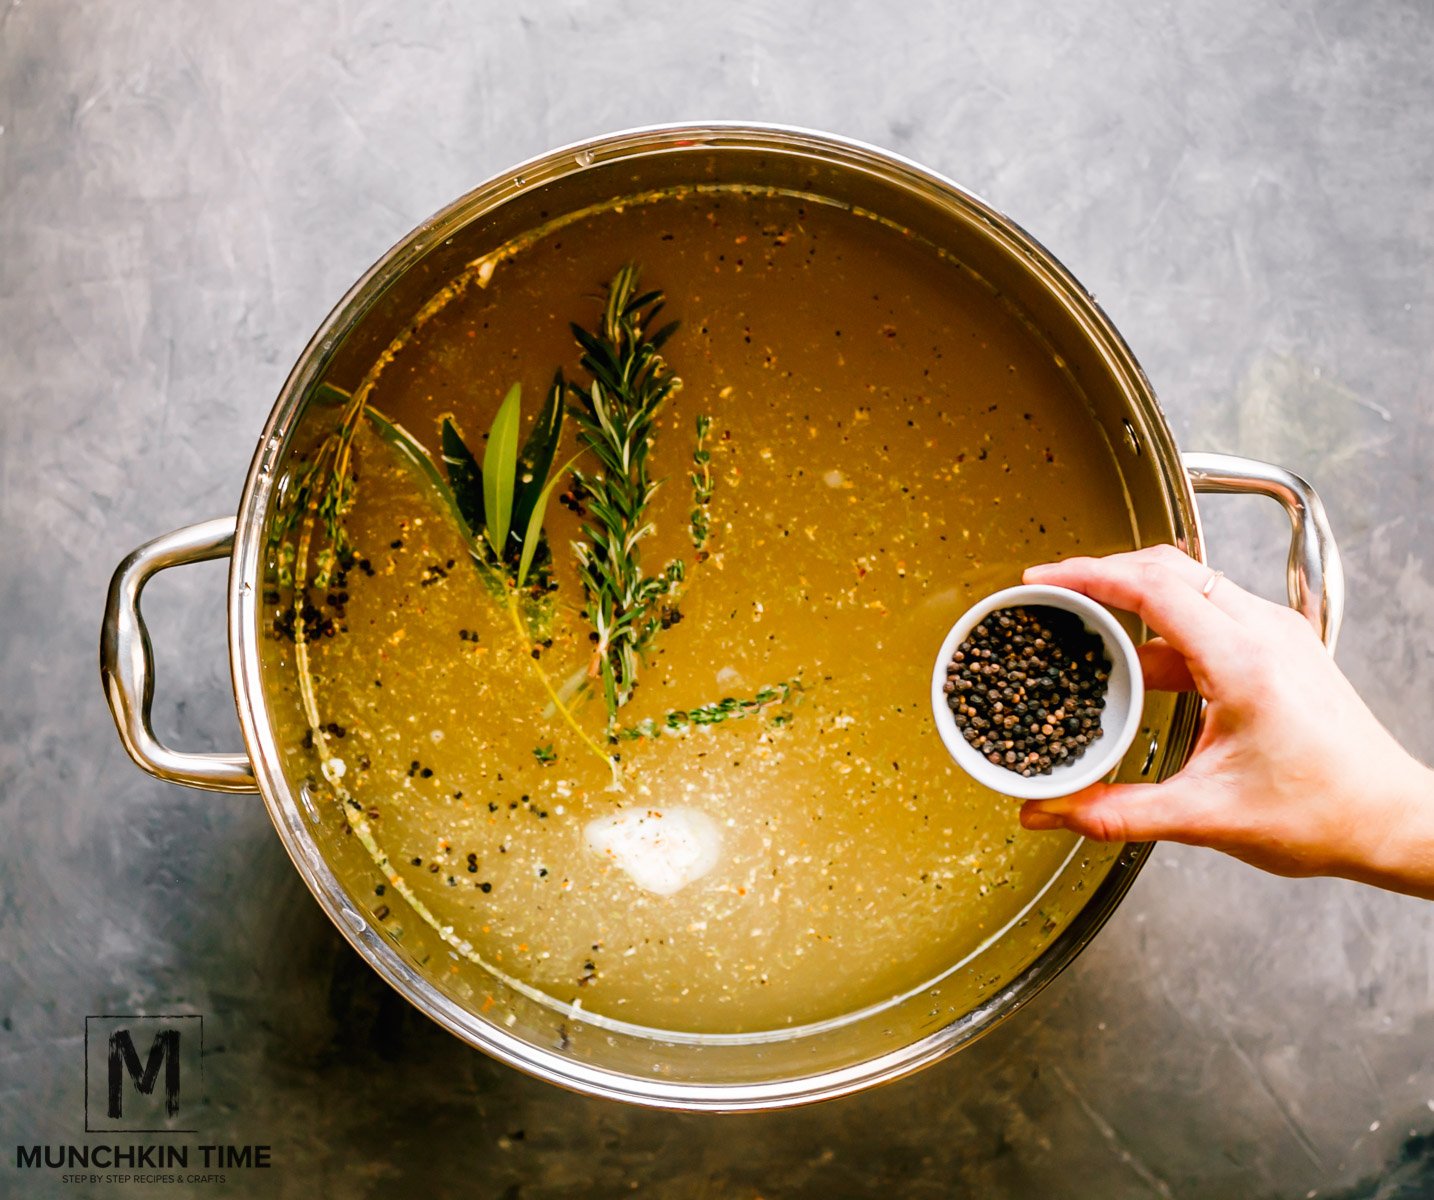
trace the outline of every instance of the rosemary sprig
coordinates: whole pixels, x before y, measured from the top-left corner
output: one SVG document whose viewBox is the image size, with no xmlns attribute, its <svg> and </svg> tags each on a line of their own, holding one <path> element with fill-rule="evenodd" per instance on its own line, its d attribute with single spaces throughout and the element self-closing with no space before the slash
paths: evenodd
<svg viewBox="0 0 1434 1200">
<path fill-rule="evenodd" d="M 592 452 L 601 468 L 598 473 L 574 472 L 587 497 L 586 541 L 573 546 L 586 601 L 586 615 L 597 636 L 588 676 L 601 681 L 611 734 L 618 709 L 628 701 L 637 682 L 638 660 L 662 622 L 654 608 L 684 577 L 683 563 L 676 559 L 655 575 L 644 575 L 639 543 L 654 530 L 647 512 L 660 482 L 650 477 L 648 460 L 656 417 L 665 402 L 681 385 L 659 352 L 676 328 L 675 322 L 653 330 L 664 303 L 661 291 L 639 292 L 637 267 L 628 263 L 611 280 L 600 328 L 594 334 L 573 323 L 572 331 L 583 351 L 582 364 L 592 379 L 589 388 L 569 384 L 581 445 Z"/>
<path fill-rule="evenodd" d="M 802 690 L 801 681 L 795 679 L 762 688 L 749 698 L 727 698 L 687 710 L 670 710 L 660 721 L 650 718 L 616 730 L 617 736 L 622 739 L 657 738 L 666 733 L 684 733 L 695 727 L 708 726 L 758 715 L 773 706 L 789 704 Z M 772 719 L 773 725 L 785 725 L 791 714 L 778 713 Z"/>
</svg>

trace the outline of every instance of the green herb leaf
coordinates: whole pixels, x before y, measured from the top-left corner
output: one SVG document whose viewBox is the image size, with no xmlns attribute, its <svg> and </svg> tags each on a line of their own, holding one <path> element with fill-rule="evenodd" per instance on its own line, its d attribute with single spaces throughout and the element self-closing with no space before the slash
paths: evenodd
<svg viewBox="0 0 1434 1200">
<path fill-rule="evenodd" d="M 457 503 L 455 494 L 439 473 L 421 443 L 402 426 L 391 420 L 372 406 L 366 406 L 364 414 L 376 433 L 395 450 L 407 465 L 416 471 L 422 481 L 438 494 L 452 512 L 457 513 Z"/>
<path fill-rule="evenodd" d="M 704 551 L 710 532 L 710 518 L 707 507 L 711 501 L 714 489 L 711 467 L 711 453 L 705 446 L 711 423 L 710 417 L 700 413 L 696 419 L 696 436 L 692 459 L 693 469 L 688 476 L 692 485 L 693 505 L 689 519 L 690 535 L 693 546 L 700 553 Z"/>
<path fill-rule="evenodd" d="M 512 515 L 518 444 L 518 433 L 521 405 L 521 386 L 515 383 L 501 403 L 490 429 L 482 466 L 482 476 L 487 538 L 496 555 L 501 559 L 505 551 Z"/>
<path fill-rule="evenodd" d="M 655 350 L 659 350 L 662 346 L 680 327 L 680 321 L 672 321 L 651 335 L 649 342 Z"/>
<path fill-rule="evenodd" d="M 458 508 L 467 527 L 476 536 L 480 536 L 485 526 L 482 472 L 475 457 L 458 432 L 451 420 L 444 418 L 441 430 L 442 455 Z"/>
<path fill-rule="evenodd" d="M 454 491 L 444 479 L 420 442 L 408 431 L 371 406 L 365 406 L 364 415 L 378 436 L 393 449 L 412 471 L 418 481 L 430 494 L 432 500 L 451 515 L 456 528 L 463 537 L 473 560 L 491 590 L 497 587 L 501 595 L 501 584 L 493 573 L 483 546 L 478 540 L 478 535 L 468 526 Z"/>
<path fill-rule="evenodd" d="M 515 489 L 512 525 L 515 530 L 526 530 L 539 497 L 543 492 L 561 434 L 565 411 L 563 400 L 567 389 L 560 369 L 556 374 L 544 406 L 538 415 L 519 456 Z"/>
<path fill-rule="evenodd" d="M 326 381 L 317 384 L 309 396 L 309 403 L 324 406 L 347 405 L 352 399 L 352 393 Z"/>
<path fill-rule="evenodd" d="M 535 500 L 522 537 L 522 549 L 516 577 L 516 586 L 520 588 L 524 586 L 535 553 L 542 537 L 542 524 L 549 499 L 554 488 L 580 457 L 580 453 L 575 455 L 552 475 Z"/>
</svg>

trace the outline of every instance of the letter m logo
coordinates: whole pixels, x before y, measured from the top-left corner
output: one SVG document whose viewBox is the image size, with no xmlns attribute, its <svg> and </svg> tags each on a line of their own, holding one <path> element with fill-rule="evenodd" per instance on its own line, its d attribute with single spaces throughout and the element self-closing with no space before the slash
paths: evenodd
<svg viewBox="0 0 1434 1200">
<path fill-rule="evenodd" d="M 191 1014 L 87 1016 L 85 1028 L 85 1132 L 196 1133 L 194 1116 L 205 1107 L 202 1101 L 203 1043 L 203 1016 Z M 187 1120 L 181 1120 L 181 1085 L 186 1093 L 182 1111 Z"/>
<path fill-rule="evenodd" d="M 162 1029 L 155 1034 L 146 1063 L 141 1064 L 130 1030 L 126 1028 L 113 1031 L 108 1040 L 108 1092 L 107 1115 L 112 1121 L 123 1118 L 124 1077 L 126 1072 L 140 1094 L 148 1096 L 153 1093 L 162 1067 L 164 1072 L 164 1106 L 167 1117 L 177 1116 L 179 1109 L 180 1075 L 180 1030 L 171 1028 Z"/>
</svg>

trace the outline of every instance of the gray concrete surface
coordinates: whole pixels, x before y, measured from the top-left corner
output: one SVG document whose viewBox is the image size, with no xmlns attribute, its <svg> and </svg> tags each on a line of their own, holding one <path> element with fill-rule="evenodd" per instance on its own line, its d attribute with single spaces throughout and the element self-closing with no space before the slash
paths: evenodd
<svg viewBox="0 0 1434 1200">
<path fill-rule="evenodd" d="M 139 6 L 8 0 L 0 21 L 0 1056 L 0 1194 L 83 1196 L 57 1173 L 16 1170 L 15 1144 L 82 1140 L 83 1014 L 175 1010 L 207 1014 L 209 1123 L 217 1141 L 273 1143 L 276 1166 L 198 1193 L 293 1197 L 848 1196 L 1379 1198 L 1434 1196 L 1434 907 L 1334 881 L 1276 881 L 1212 853 L 1162 846 L 1111 926 L 1033 1008 L 951 1062 L 881 1092 L 796 1113 L 724 1119 L 653 1114 L 575 1098 L 493 1064 L 418 1018 L 346 949 L 302 888 L 256 800 L 192 794 L 142 777 L 118 746 L 98 687 L 95 652 L 104 585 L 120 555 L 154 533 L 234 508 L 256 430 L 311 329 L 366 265 L 421 218 L 505 164 L 577 137 L 637 123 L 715 115 L 821 126 L 885 145 L 951 174 L 1027 224 L 1099 295 L 1148 368 L 1184 446 L 1267 456 L 1305 472 L 1321 486 L 1343 543 L 1352 591 L 1340 660 L 1382 717 L 1426 759 L 1434 757 L 1434 517 L 1426 498 L 1434 431 L 1434 10 L 1421 0 L 956 2 L 444 3 L 350 0 L 244 5 L 153 0 Z M 197 749 L 236 742 L 223 658 L 219 567 L 164 577 L 150 605 L 160 635 L 160 729 Z M 1216 558 L 1240 579 L 1277 587 L 1283 553 L 1280 519 L 1250 501 L 1205 504 Z"/>
</svg>

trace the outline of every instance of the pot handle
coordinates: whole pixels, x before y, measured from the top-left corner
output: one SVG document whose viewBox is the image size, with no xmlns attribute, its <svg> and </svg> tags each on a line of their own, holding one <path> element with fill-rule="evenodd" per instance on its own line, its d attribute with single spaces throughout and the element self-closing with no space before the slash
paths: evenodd
<svg viewBox="0 0 1434 1200">
<path fill-rule="evenodd" d="M 1264 462 L 1220 453 L 1183 453 L 1182 460 L 1196 493 L 1258 494 L 1278 500 L 1291 520 L 1292 534 L 1287 566 L 1288 603 L 1309 621 L 1333 655 L 1342 620 L 1345 601 L 1344 575 L 1340 555 L 1322 502 L 1310 484 L 1301 477 L 1281 467 Z"/>
<path fill-rule="evenodd" d="M 170 567 L 230 556 L 237 523 L 233 516 L 184 527 L 148 542 L 133 551 L 118 566 L 110 583 L 101 634 L 100 669 L 105 693 L 123 745 L 136 764 L 157 778 L 201 789 L 224 792 L 255 792 L 258 788 L 249 759 L 245 754 L 225 755 L 197 754 L 171 750 L 157 739 L 151 725 L 154 668 L 151 642 L 139 608 L 141 590 L 153 575 Z"/>
</svg>

